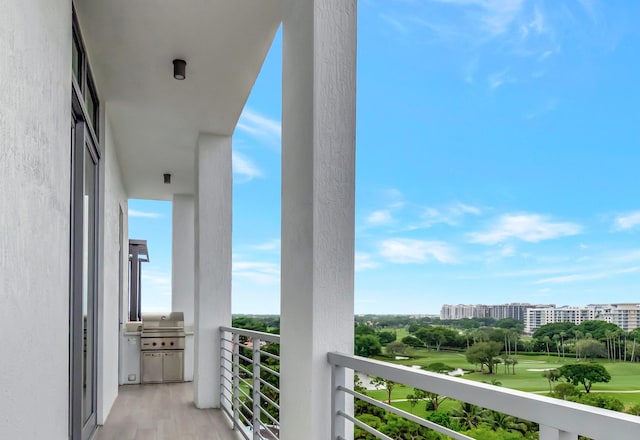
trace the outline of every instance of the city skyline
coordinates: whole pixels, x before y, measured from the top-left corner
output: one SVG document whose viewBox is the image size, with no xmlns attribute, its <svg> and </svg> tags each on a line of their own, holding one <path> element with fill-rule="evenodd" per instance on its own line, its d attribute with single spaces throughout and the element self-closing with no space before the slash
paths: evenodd
<svg viewBox="0 0 640 440">
<path fill-rule="evenodd" d="M 640 284 L 640 208 L 635 191 L 640 158 L 637 143 L 640 138 L 637 109 L 640 37 L 634 17 L 640 16 L 640 5 L 571 0 L 560 2 L 528 1 L 494 2 L 447 0 L 419 1 L 360 1 L 359 16 L 356 206 L 355 309 L 357 314 L 372 313 L 437 314 L 442 303 L 487 303 L 520 302 L 576 305 L 588 303 L 635 302 Z M 279 313 L 280 146 L 281 38 L 278 34 L 234 133 L 233 313 Z M 170 207 L 154 202 L 130 201 L 130 238 L 148 239 L 151 262 L 143 267 L 143 288 L 165 301 L 170 292 L 170 231 Z"/>
</svg>

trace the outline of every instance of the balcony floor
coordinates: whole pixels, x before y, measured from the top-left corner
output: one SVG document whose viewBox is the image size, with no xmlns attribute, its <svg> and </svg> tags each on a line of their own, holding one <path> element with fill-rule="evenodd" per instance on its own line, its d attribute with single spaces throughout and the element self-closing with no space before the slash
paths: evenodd
<svg viewBox="0 0 640 440">
<path fill-rule="evenodd" d="M 201 410 L 196 408 L 193 403 L 192 383 L 178 383 L 176 384 L 138 385 L 127 385 L 119 387 L 119 394 L 104 426 L 98 430 L 95 440 L 172 440 L 176 439 L 193 440 L 205 439 L 218 440 L 237 440 L 241 437 L 232 430 L 222 410 Z"/>
</svg>

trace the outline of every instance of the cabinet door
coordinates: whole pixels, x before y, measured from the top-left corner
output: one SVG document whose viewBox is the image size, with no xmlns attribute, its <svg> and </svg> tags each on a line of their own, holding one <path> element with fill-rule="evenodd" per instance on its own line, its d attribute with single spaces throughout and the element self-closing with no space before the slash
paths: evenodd
<svg viewBox="0 0 640 440">
<path fill-rule="evenodd" d="M 165 382 L 170 381 L 172 382 L 183 381 L 183 352 L 175 351 L 177 352 L 166 352 L 164 356 L 163 367 L 163 378 Z"/>
<path fill-rule="evenodd" d="M 163 353 L 158 353 L 154 352 L 150 353 L 146 352 L 142 354 L 142 377 L 141 379 L 142 383 L 157 382 L 163 382 Z"/>
</svg>

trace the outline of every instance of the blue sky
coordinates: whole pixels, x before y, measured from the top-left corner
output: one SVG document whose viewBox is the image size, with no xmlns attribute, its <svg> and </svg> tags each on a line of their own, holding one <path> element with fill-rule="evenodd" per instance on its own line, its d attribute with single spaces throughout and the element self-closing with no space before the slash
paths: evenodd
<svg viewBox="0 0 640 440">
<path fill-rule="evenodd" d="M 640 301 L 640 202 L 637 170 L 640 166 L 640 2 L 592 0 L 360 0 L 359 5 L 355 313 L 438 313 L 443 303 L 488 303 L 519 302 L 573 304 Z M 241 117 L 234 138 L 234 226 L 233 313 L 279 313 L 281 39 L 278 35 Z M 158 292 L 145 302 L 147 308 L 168 307 L 170 295 L 170 203 L 130 201 L 132 238 L 148 238 L 152 262 L 147 267 L 147 291 Z"/>
</svg>

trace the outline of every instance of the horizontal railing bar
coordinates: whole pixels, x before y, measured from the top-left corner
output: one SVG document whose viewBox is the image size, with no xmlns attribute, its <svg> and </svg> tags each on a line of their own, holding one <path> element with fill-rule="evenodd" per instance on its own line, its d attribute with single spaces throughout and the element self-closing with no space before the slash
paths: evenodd
<svg viewBox="0 0 640 440">
<path fill-rule="evenodd" d="M 261 354 L 279 361 L 280 360 L 280 356 L 274 354 L 261 350 L 259 350 Z"/>
<path fill-rule="evenodd" d="M 236 364 L 241 371 L 246 373 L 249 377 L 252 377 L 253 375 L 253 366 L 250 364 L 242 363 L 238 363 Z"/>
<path fill-rule="evenodd" d="M 631 415 L 516 390 L 506 389 L 487 384 L 387 363 L 357 356 L 338 353 L 328 353 L 328 360 L 330 364 L 347 368 L 373 376 L 377 376 L 412 387 L 425 390 L 477 405 L 571 433 L 579 433 L 584 436 L 600 439 L 610 438 L 612 432 L 616 432 L 616 440 L 637 440 L 640 429 L 640 418 Z"/>
<path fill-rule="evenodd" d="M 246 423 L 246 426 L 251 426 L 252 424 L 252 422 L 247 419 L 241 411 L 238 411 L 238 415 L 243 419 L 244 423 Z M 244 406 L 246 409 L 246 405 L 245 407 L 241 402 L 242 406 Z"/>
<path fill-rule="evenodd" d="M 221 383 L 221 388 L 225 389 L 229 394 L 230 395 L 234 394 L 233 393 L 232 390 L 227 387 L 226 385 L 222 384 Z"/>
<path fill-rule="evenodd" d="M 263 408 L 261 406 L 260 409 L 261 413 L 265 415 L 275 424 L 279 424 L 279 421 L 276 419 Z"/>
<path fill-rule="evenodd" d="M 250 364 L 253 362 L 253 359 L 252 359 L 241 354 L 238 354 L 238 356 L 239 358 L 244 360 Z"/>
<path fill-rule="evenodd" d="M 233 371 L 230 369 L 225 365 L 221 364 L 221 370 L 224 370 L 233 375 Z M 225 377 L 223 376 L 225 375 L 221 374 L 222 377 Z"/>
<path fill-rule="evenodd" d="M 241 389 L 243 388 L 238 387 L 238 391 L 244 395 L 247 399 L 251 401 L 252 399 L 251 395 L 247 394 L 244 390 Z"/>
<path fill-rule="evenodd" d="M 350 421 L 355 425 L 363 429 L 376 437 L 376 438 L 386 440 L 393 440 L 392 438 L 386 435 L 355 418 L 347 414 L 342 411 L 338 411 L 337 414 Z"/>
<path fill-rule="evenodd" d="M 247 411 L 252 414 L 252 418 L 253 417 L 253 413 L 252 409 L 245 405 L 244 402 L 240 401 L 239 400 L 239 405 L 241 406 Z M 251 426 L 251 422 L 247 419 L 245 417 L 245 419 Z M 239 411 L 240 414 L 243 414 L 241 413 L 243 412 Z"/>
<path fill-rule="evenodd" d="M 227 352 L 231 354 L 233 354 L 233 350 L 227 348 L 223 346 L 221 346 L 221 351 L 223 351 Z"/>
<path fill-rule="evenodd" d="M 262 370 L 264 370 L 273 374 L 277 376 L 278 377 L 280 377 L 280 373 L 275 371 L 268 367 L 263 364 L 260 365 L 260 366 Z"/>
<path fill-rule="evenodd" d="M 242 378 L 238 377 L 239 382 L 240 381 L 248 387 L 251 388 L 253 387 L 253 383 L 251 383 L 247 381 Z"/>
<path fill-rule="evenodd" d="M 253 350 L 253 346 L 245 343 L 240 342 L 239 341 L 238 346 L 243 348 L 247 350 Z"/>
<path fill-rule="evenodd" d="M 269 388 L 273 390 L 278 393 L 280 392 L 279 388 L 278 388 L 261 378 L 259 378 L 260 382 L 265 385 Z"/>
<path fill-rule="evenodd" d="M 221 376 L 221 379 L 231 386 L 233 386 L 233 381 L 230 379 L 224 376 Z M 225 385 L 221 383 L 221 386 L 223 386 Z"/>
<path fill-rule="evenodd" d="M 280 343 L 280 336 L 276 334 L 261 332 L 250 330 L 241 329 L 233 327 L 225 327 L 224 326 L 220 327 L 220 331 L 226 332 L 235 333 L 239 335 L 262 340 L 275 343 Z"/>
<path fill-rule="evenodd" d="M 272 437 L 277 438 L 279 437 L 272 432 L 274 431 L 270 431 L 272 430 L 260 420 L 259 419 L 259 424 L 263 427 L 270 433 Z M 263 438 L 260 434 L 261 438 Z"/>
<path fill-rule="evenodd" d="M 261 392 L 258 392 L 259 395 L 266 400 L 266 401 L 277 409 L 279 410 L 280 409 L 279 405 L 272 400 Z"/>
<path fill-rule="evenodd" d="M 474 440 L 473 438 L 462 434 L 431 421 L 424 419 L 422 419 L 414 415 L 400 409 L 374 399 L 361 393 L 349 389 L 339 385 L 338 390 L 353 395 L 354 397 L 367 402 L 373 405 L 402 417 L 429 429 L 445 434 L 455 439 L 462 440 Z"/>
<path fill-rule="evenodd" d="M 219 338 L 222 340 L 220 341 L 227 342 L 228 342 L 232 344 L 233 342 L 233 340 L 232 339 L 228 339 L 224 337 Z"/>
</svg>

